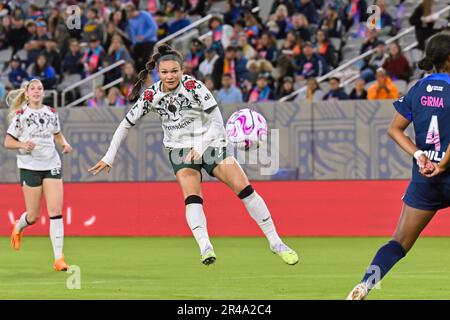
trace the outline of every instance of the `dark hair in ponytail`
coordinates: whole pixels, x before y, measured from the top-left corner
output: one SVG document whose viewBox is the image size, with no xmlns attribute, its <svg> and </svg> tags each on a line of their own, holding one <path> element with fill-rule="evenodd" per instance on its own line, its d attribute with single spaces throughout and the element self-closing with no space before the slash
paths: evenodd
<svg viewBox="0 0 450 320">
<path fill-rule="evenodd" d="M 425 51 L 425 57 L 418 63 L 418 67 L 423 70 L 430 71 L 435 68 L 438 72 L 444 68 L 446 62 L 448 61 L 450 53 L 450 33 L 442 32 L 435 35 L 428 40 Z"/>
<path fill-rule="evenodd" d="M 129 96 L 129 101 L 135 100 L 140 94 L 141 89 L 143 84 L 147 78 L 150 73 L 157 67 L 161 61 L 177 61 L 182 68 L 183 64 L 183 56 L 179 52 L 175 50 L 167 44 L 160 44 L 156 49 L 150 59 L 146 64 L 144 69 L 140 71 L 138 75 L 138 79 L 134 86 L 132 91 Z"/>
</svg>

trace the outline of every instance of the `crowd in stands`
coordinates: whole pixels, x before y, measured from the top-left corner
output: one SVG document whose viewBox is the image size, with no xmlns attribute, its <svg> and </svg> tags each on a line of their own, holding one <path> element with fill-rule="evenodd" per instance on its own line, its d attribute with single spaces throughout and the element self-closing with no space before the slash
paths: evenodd
<svg viewBox="0 0 450 320">
<path fill-rule="evenodd" d="M 229 0 L 225 1 L 177 0 L 162 1 L 156 0 L 93 0 L 89 1 L 57 0 L 38 1 L 4 0 L 0 2 L 0 52 L 9 54 L 1 67 L 0 95 L 4 97 L 8 90 L 19 88 L 27 79 L 40 78 L 46 89 L 58 91 L 120 60 L 127 61 L 123 66 L 106 73 L 91 99 L 83 103 L 90 107 L 125 106 L 139 71 L 143 69 L 157 41 L 177 32 L 209 13 L 216 14 L 208 23 L 208 36 L 191 39 L 185 55 L 185 72 L 204 82 L 222 104 L 244 102 L 265 102 L 288 96 L 302 86 L 307 89 L 288 99 L 309 101 L 359 99 L 395 99 L 401 94 L 395 84 L 396 79 L 409 82 L 413 73 L 414 63 L 406 58 L 397 42 L 387 45 L 383 39 L 393 36 L 402 30 L 400 20 L 404 18 L 404 0 L 387 1 L 379 0 L 274 0 L 268 18 L 263 21 L 257 8 L 264 1 L 252 0 Z M 322 91 L 317 79 L 340 65 L 343 60 L 343 49 L 348 38 L 361 40 L 360 54 L 374 48 L 374 53 L 366 57 L 359 65 L 359 76 L 350 92 L 345 92 L 339 75 L 327 79 L 329 90 Z M 433 14 L 432 1 L 422 0 L 409 18 L 410 25 L 415 26 L 419 49 L 424 50 L 425 40 L 438 30 L 433 27 L 437 17 Z M 367 7 L 372 4 L 379 5 L 381 15 L 372 28 L 367 28 Z M 77 6 L 80 27 L 71 27 L 72 12 L 67 9 L 73 5 Z M 123 77 L 122 82 L 106 90 L 102 86 Z M 397 8 L 393 17 L 386 9 L 388 4 Z M 218 4 L 224 4 L 226 8 L 223 12 L 213 11 Z M 149 78 L 148 83 L 159 80 L 155 71 Z M 81 92 L 75 92 L 69 97 L 73 100 L 81 96 Z M 333 43 L 341 43 L 337 48 Z"/>
</svg>

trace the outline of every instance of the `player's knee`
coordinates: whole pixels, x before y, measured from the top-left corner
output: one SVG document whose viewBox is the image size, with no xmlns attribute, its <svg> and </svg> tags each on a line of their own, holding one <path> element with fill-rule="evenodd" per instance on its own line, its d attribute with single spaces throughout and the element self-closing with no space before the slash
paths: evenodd
<svg viewBox="0 0 450 320">
<path fill-rule="evenodd" d="M 39 212 L 27 212 L 26 219 L 26 221 L 28 225 L 32 225 L 35 224 L 39 217 Z"/>
<path fill-rule="evenodd" d="M 203 204 L 203 200 L 201 196 L 195 195 L 190 195 L 185 198 L 185 205 L 194 204 Z"/>
<path fill-rule="evenodd" d="M 250 185 L 248 185 L 238 193 L 238 197 L 242 200 L 248 197 L 254 193 L 255 191 L 252 186 L 252 185 L 248 184 Z"/>
</svg>

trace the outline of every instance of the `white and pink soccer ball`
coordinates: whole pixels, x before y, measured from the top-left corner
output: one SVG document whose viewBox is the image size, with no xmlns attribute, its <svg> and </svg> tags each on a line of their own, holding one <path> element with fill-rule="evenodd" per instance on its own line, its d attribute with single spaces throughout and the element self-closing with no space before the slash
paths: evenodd
<svg viewBox="0 0 450 320">
<path fill-rule="evenodd" d="M 246 108 L 237 111 L 231 115 L 226 124 L 226 130 L 228 138 L 231 144 L 235 145 L 242 150 L 253 150 L 258 148 L 261 144 L 267 140 L 268 127 L 265 118 L 259 113 L 251 109 Z"/>
</svg>

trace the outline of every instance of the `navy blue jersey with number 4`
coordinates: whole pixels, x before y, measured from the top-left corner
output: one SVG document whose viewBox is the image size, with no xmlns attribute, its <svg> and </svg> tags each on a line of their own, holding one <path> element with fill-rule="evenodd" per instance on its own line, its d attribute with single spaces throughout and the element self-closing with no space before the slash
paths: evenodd
<svg viewBox="0 0 450 320">
<path fill-rule="evenodd" d="M 429 159 L 434 162 L 440 162 L 443 158 L 450 142 L 450 97 L 449 93 L 450 83 L 450 77 L 448 73 L 442 74 L 433 74 L 420 80 L 411 88 L 407 94 L 393 104 L 398 113 L 413 123 L 416 137 L 416 144 L 419 149 L 425 151 Z M 430 180 L 420 175 L 416 161 L 414 160 L 412 181 L 428 181 Z M 432 179 L 435 182 L 441 182 L 450 183 L 450 172 L 448 171 L 441 175 Z"/>
</svg>

